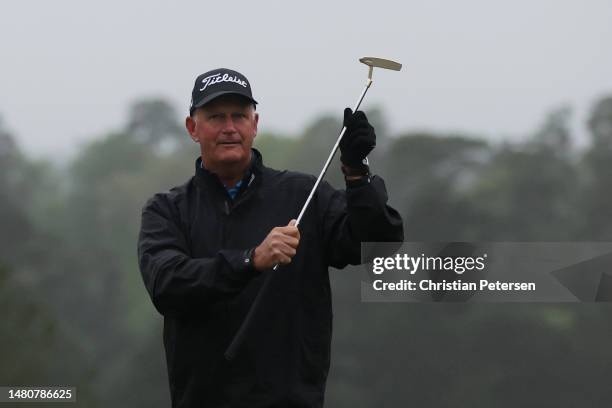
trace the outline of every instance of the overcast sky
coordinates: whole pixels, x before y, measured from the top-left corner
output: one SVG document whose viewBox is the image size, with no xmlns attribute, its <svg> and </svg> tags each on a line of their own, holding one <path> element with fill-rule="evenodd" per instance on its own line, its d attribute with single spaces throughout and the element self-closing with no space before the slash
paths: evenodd
<svg viewBox="0 0 612 408">
<path fill-rule="evenodd" d="M 495 138 L 517 139 L 531 132 L 551 109 L 566 103 L 575 108 L 573 128 L 584 133 L 583 122 L 593 102 L 603 94 L 612 94 L 612 2 L 608 0 L 420 1 L 283 1 L 217 2 L 195 1 L 24 1 L 6 2 L 0 13 L 0 114 L 26 153 L 36 157 L 55 157 L 76 151 L 79 145 L 125 123 L 127 108 L 136 98 L 161 95 L 186 112 L 195 76 L 214 67 L 229 67 L 248 76 L 259 104 L 261 130 L 295 133 L 323 112 L 342 112 L 343 107 L 353 104 L 364 84 L 368 69 L 356 60 L 363 55 L 381 56 L 398 60 L 405 66 L 401 72 L 375 72 L 374 83 L 363 106 L 382 106 L 393 130 L 428 129 L 436 131 L 461 131 Z"/>
</svg>

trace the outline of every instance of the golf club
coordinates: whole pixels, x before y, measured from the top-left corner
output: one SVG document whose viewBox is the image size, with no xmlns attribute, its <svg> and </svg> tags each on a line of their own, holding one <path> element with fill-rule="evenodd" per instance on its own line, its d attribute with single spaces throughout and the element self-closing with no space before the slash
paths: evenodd
<svg viewBox="0 0 612 408">
<path fill-rule="evenodd" d="M 225 353 L 225 357 L 229 362 L 234 358 L 244 341 L 249 328 L 252 324 L 253 318 L 264 294 L 267 290 L 271 277 L 267 277 L 260 289 L 246 317 Z M 401 70 L 402 65 L 400 63 L 387 59 L 372 57 L 363 57 L 358 60 L 369 67 L 368 76 L 365 86 L 353 108 L 353 113 L 358 110 L 368 90 L 372 83 L 373 68 L 380 68 L 398 71 Z M 346 126 L 343 126 L 333 147 L 315 183 L 298 216 L 295 226 L 299 225 L 319 185 L 326 173 L 346 131 Z M 272 269 L 276 271 L 279 266 L 277 263 Z"/>
</svg>

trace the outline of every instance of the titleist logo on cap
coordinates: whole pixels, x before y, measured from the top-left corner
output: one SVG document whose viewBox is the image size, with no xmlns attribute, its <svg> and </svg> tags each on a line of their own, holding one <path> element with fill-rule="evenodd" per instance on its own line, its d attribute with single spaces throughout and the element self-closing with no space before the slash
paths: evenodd
<svg viewBox="0 0 612 408">
<path fill-rule="evenodd" d="M 204 91 L 209 85 L 213 85 L 217 83 L 224 82 L 233 82 L 242 86 L 246 88 L 247 86 L 246 81 L 242 80 L 236 76 L 232 76 L 226 73 L 222 75 L 219 73 L 212 75 L 206 77 L 201 80 L 203 86 L 198 91 Z"/>
<path fill-rule="evenodd" d="M 250 84 L 246 77 L 237 71 L 225 68 L 219 68 L 203 73 L 196 78 L 192 92 L 192 97 L 189 110 L 191 115 L 197 108 L 202 107 L 206 104 L 221 96 L 233 94 L 241 96 L 256 105 L 257 101 L 253 98 Z"/>
</svg>

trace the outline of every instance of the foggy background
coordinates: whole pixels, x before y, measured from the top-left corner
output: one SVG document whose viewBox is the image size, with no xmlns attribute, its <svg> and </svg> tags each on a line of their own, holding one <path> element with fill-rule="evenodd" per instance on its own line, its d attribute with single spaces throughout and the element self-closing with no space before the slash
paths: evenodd
<svg viewBox="0 0 612 408">
<path fill-rule="evenodd" d="M 364 84 L 368 69 L 356 60 L 365 55 L 393 58 L 405 64 L 401 73 L 376 70 L 373 85 L 363 105 L 377 132 L 377 147 L 371 156 L 372 170 L 386 180 L 391 203 L 403 216 L 407 241 L 612 241 L 612 56 L 610 52 L 612 2 L 525 2 L 311 2 L 307 3 L 255 2 L 240 4 L 189 2 L 21 2 L 4 5 L 0 13 L 0 296 L 0 385 L 76 385 L 79 407 L 127 406 L 136 407 L 170 406 L 162 339 L 162 321 L 149 300 L 137 267 L 136 244 L 142 204 L 154 193 L 182 183 L 192 175 L 198 147 L 187 137 L 183 124 L 195 76 L 221 65 L 244 73 L 251 81 L 261 118 L 256 144 L 268 166 L 317 173 L 341 125 L 342 108 L 353 104 Z M 331 367 L 326 396 L 327 406 L 462 406 L 479 407 L 608 406 L 612 398 L 612 321 L 610 304 L 373 304 L 360 302 L 360 268 L 331 272 L 335 316 Z M 326 177 L 338 188 L 344 188 L 337 162 Z"/>
<path fill-rule="evenodd" d="M 570 124 L 579 136 L 584 138 L 584 120 L 591 102 L 612 86 L 612 54 L 610 50 L 612 4 L 608 1 L 419 1 L 396 2 L 390 1 L 293 2 L 265 1 L 232 3 L 136 1 L 87 2 L 62 0 L 55 2 L 30 1 L 12 2 L 0 12 L 0 48 L 2 52 L 2 74 L 0 78 L 0 110 L 26 151 L 38 157 L 55 157 L 75 152 L 81 142 L 92 139 L 124 120 L 128 103 L 143 96 L 164 96 L 185 115 L 195 76 L 215 67 L 229 67 L 244 73 L 252 83 L 262 117 L 262 128 L 290 134 L 298 133 L 311 119 L 325 112 L 341 112 L 342 108 L 353 104 L 365 80 L 367 69 L 356 60 L 363 55 L 382 56 L 400 61 L 405 66 L 400 73 L 377 72 L 365 106 L 383 106 L 391 130 L 422 129 L 476 133 L 498 140 L 506 138 L 519 139 L 535 127 L 548 110 L 559 104 L 570 104 L 575 111 Z"/>
</svg>

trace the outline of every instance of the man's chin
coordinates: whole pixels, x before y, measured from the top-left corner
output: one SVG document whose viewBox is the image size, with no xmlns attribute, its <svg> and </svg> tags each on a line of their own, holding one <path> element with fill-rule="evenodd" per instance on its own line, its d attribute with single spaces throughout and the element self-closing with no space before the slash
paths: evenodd
<svg viewBox="0 0 612 408">
<path fill-rule="evenodd" d="M 248 155 L 243 151 L 239 151 L 234 152 L 228 151 L 229 152 L 225 152 L 219 159 L 219 162 L 225 164 L 229 165 L 236 164 L 247 161 L 248 159 Z"/>
</svg>

